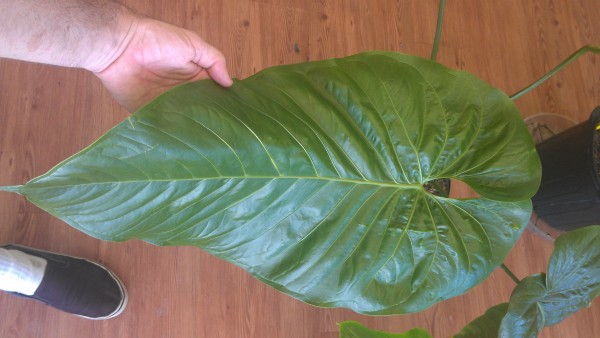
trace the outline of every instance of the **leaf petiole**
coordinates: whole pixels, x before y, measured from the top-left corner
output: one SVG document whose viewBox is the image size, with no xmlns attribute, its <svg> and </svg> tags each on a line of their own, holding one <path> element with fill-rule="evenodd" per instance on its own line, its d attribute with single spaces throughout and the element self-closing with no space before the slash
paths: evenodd
<svg viewBox="0 0 600 338">
<path fill-rule="evenodd" d="M 441 37 L 441 33 L 442 29 L 444 12 L 445 4 L 445 0 L 440 0 L 436 30 L 433 47 L 431 56 L 431 60 L 435 61 L 437 57 L 438 50 L 439 44 Z"/>
<path fill-rule="evenodd" d="M 600 54 L 600 47 L 592 45 L 586 45 L 575 52 L 557 66 L 542 77 L 538 80 L 531 84 L 525 88 L 510 96 L 510 99 L 514 100 L 534 89 L 547 80 L 560 70 L 568 65 L 582 55 L 588 52 L 591 52 L 596 54 Z"/>
<path fill-rule="evenodd" d="M 500 267 L 501 267 L 506 274 L 517 284 L 518 284 L 521 282 L 511 270 L 503 263 L 502 263 Z"/>
</svg>

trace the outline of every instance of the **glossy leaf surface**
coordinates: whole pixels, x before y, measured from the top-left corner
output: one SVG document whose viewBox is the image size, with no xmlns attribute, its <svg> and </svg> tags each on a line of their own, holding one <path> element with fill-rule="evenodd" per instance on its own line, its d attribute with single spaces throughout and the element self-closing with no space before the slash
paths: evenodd
<svg viewBox="0 0 600 338">
<path fill-rule="evenodd" d="M 497 338 L 501 321 L 502 321 L 508 310 L 508 303 L 502 303 L 489 309 L 481 316 L 477 318 L 463 328 L 460 333 L 456 334 L 451 338 Z"/>
<path fill-rule="evenodd" d="M 339 338 L 432 338 L 432 336 L 423 329 L 416 328 L 406 332 L 397 334 L 385 332 L 384 331 L 372 330 L 368 328 L 357 322 L 350 321 L 346 321 L 339 324 L 340 328 L 340 333 Z"/>
<path fill-rule="evenodd" d="M 525 337 L 536 337 L 544 326 L 549 326 L 557 323 L 581 309 L 589 306 L 592 300 L 600 294 L 600 226 L 591 226 L 563 234 L 557 240 L 550 261 L 547 275 L 543 274 L 532 275 L 524 279 L 515 289 L 511 297 L 508 312 L 502 322 L 500 332 L 500 337 L 512 338 Z"/>
<path fill-rule="evenodd" d="M 32 202 L 80 230 L 100 239 L 119 241 L 138 238 L 159 245 L 194 245 L 236 264 L 269 285 L 310 304 L 327 307 L 347 307 L 361 313 L 388 314 L 420 311 L 443 299 L 462 294 L 487 277 L 498 266 L 515 242 L 530 216 L 530 199 L 539 185 L 539 160 L 525 125 L 510 98 L 466 72 L 452 71 L 432 61 L 396 53 L 370 52 L 346 58 L 271 68 L 234 84 L 229 90 L 206 81 L 185 85 L 168 92 L 108 132 L 93 145 L 22 187 L 4 188 L 26 195 Z M 422 185 L 440 177 L 465 181 L 483 197 L 463 200 L 436 196 L 425 190 Z"/>
</svg>

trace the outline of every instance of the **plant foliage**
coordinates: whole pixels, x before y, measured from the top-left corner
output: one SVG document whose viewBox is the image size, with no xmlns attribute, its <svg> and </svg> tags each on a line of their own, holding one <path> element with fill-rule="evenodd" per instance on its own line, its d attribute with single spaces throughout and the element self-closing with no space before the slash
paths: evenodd
<svg viewBox="0 0 600 338">
<path fill-rule="evenodd" d="M 557 239 L 554 250 L 549 263 L 548 274 L 536 274 L 526 278 L 516 287 L 511 297 L 507 315 L 503 318 L 498 336 L 507 338 L 536 337 L 545 326 L 553 325 L 585 307 L 589 307 L 591 301 L 600 294 L 600 226 L 590 226 L 563 234 Z"/>
<path fill-rule="evenodd" d="M 451 337 L 453 338 L 497 338 L 501 321 L 507 313 L 509 304 L 507 303 L 502 303 L 489 309 L 481 316 L 475 319 L 461 330 L 459 333 Z"/>
<path fill-rule="evenodd" d="M 535 274 L 527 277 L 518 284 L 511 295 L 510 302 L 494 306 L 469 324 L 453 338 L 535 338 L 545 326 L 554 325 L 585 307 L 589 307 L 593 299 L 600 295 L 600 226 L 594 225 L 565 233 L 558 238 L 548 266 L 548 274 Z M 381 331 L 372 331 L 355 322 L 342 322 L 340 326 L 340 338 L 351 337 L 396 337 L 396 335 Z M 418 329 L 419 333 L 427 334 Z"/>
</svg>

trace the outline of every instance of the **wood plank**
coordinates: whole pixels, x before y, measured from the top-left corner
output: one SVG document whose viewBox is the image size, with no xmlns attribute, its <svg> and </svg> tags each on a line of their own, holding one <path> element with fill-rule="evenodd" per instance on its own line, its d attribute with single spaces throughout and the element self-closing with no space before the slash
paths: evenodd
<svg viewBox="0 0 600 338">
<path fill-rule="evenodd" d="M 496 272 L 486 281 L 467 294 L 436 305 L 421 313 L 406 316 L 376 317 L 361 316 L 344 309 L 321 309 L 304 304 L 263 285 L 242 271 L 195 248 L 159 248 L 141 242 L 113 243 L 99 241 L 84 235 L 36 208 L 19 196 L 0 192 L 0 242 L 13 242 L 100 260 L 115 270 L 129 287 L 130 305 L 123 315 L 110 321 L 94 322 L 66 315 L 42 305 L 0 293 L 0 337 L 7 337 L 281 337 L 337 337 L 336 321 L 357 320 L 373 328 L 399 332 L 418 327 L 426 328 L 436 337 L 448 337 L 491 306 L 507 300 L 514 285 L 502 272 Z M 240 79 L 270 66 L 343 56 L 367 50 L 393 50 L 428 57 L 433 39 L 438 2 L 434 0 L 245 0 L 200 0 L 158 1 L 126 0 L 126 4 L 144 14 L 196 31 L 227 55 L 231 73 Z M 542 75 L 579 47 L 589 43 L 600 44 L 600 2 L 592 0 L 510 0 L 498 1 L 463 0 L 447 2 L 439 61 L 449 67 L 469 71 L 508 93 L 513 93 Z M 85 71 L 25 63 L 0 59 L 0 185 L 20 184 L 40 174 L 87 145 L 127 116 L 93 76 Z M 515 102 L 524 117 L 543 112 L 557 113 L 583 122 L 600 100 L 600 57 L 588 55 L 575 62 L 548 82 Z M 544 270 L 553 244 L 526 232 L 505 262 L 521 277 Z M 591 307 L 544 331 L 542 337 L 600 337 L 600 300 Z"/>
</svg>

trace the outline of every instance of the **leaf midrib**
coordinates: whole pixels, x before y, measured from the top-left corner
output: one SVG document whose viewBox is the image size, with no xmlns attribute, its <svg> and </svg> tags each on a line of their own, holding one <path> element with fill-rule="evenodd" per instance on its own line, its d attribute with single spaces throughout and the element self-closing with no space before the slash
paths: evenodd
<svg viewBox="0 0 600 338">
<path fill-rule="evenodd" d="M 136 180 L 110 181 L 83 183 L 73 184 L 57 185 L 39 186 L 41 187 L 31 186 L 39 183 L 37 182 L 30 182 L 17 187 L 31 190 L 57 188 L 64 188 L 97 185 L 128 184 L 158 182 L 178 182 L 199 181 L 222 180 L 252 180 L 256 179 L 267 180 L 276 180 L 280 179 L 297 180 L 320 180 L 328 182 L 348 183 L 358 185 L 370 185 L 381 188 L 381 187 L 406 189 L 425 190 L 420 182 L 411 184 L 405 183 L 388 183 L 368 180 L 348 179 L 343 179 L 325 176 L 321 177 L 301 176 L 245 176 L 225 176 L 202 178 L 170 179 L 158 179 Z M 39 184 L 44 184 L 40 182 Z"/>
</svg>

